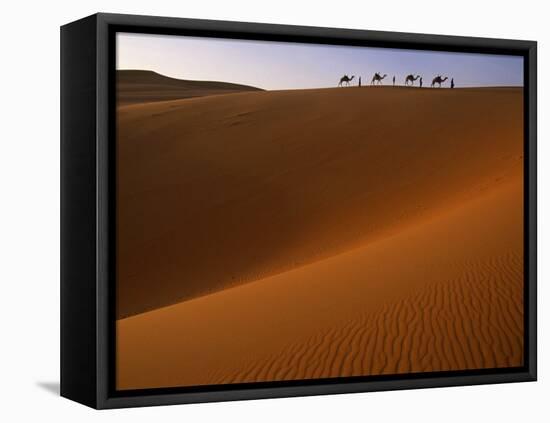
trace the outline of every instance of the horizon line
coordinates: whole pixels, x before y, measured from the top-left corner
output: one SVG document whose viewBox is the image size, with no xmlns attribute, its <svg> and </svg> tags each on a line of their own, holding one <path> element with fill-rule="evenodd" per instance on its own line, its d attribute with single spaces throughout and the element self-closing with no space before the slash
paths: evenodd
<svg viewBox="0 0 550 423">
<path fill-rule="evenodd" d="M 433 87 L 426 85 L 422 87 L 417 85 L 407 86 L 404 84 L 398 84 L 394 85 L 390 84 L 378 85 L 372 85 L 368 82 L 360 87 L 356 83 L 355 85 L 338 87 L 337 85 L 333 86 L 326 86 L 295 88 L 291 88 L 269 89 L 241 82 L 218 80 L 183 79 L 176 77 L 167 75 L 152 69 L 147 69 L 127 68 L 121 69 L 117 68 L 116 71 L 129 71 L 148 72 L 156 74 L 163 77 L 179 81 L 200 82 L 207 82 L 233 84 L 247 86 L 265 91 L 280 91 L 303 90 L 309 90 L 335 88 L 379 88 L 383 87 L 388 88 L 415 88 L 420 89 Z M 523 84 L 519 85 L 466 85 L 456 86 L 453 88 L 443 86 L 440 88 L 457 89 L 488 88 L 524 88 Z M 438 76 L 440 75 L 435 75 L 434 78 Z"/>
</svg>

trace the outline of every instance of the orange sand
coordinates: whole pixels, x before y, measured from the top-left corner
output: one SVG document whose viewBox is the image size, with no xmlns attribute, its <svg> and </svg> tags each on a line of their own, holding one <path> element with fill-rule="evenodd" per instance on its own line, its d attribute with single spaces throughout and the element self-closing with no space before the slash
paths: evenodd
<svg viewBox="0 0 550 423">
<path fill-rule="evenodd" d="M 243 93 L 119 107 L 118 174 L 118 311 L 122 318 L 117 324 L 117 388 L 122 389 L 514 366 L 523 361 L 523 223 L 522 93 L 520 89 L 425 90 L 390 88 L 338 89 Z"/>
</svg>

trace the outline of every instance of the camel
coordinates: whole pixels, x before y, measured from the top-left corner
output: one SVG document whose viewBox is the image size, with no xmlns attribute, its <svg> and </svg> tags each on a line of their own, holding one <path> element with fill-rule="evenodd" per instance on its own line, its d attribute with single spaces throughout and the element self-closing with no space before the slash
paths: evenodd
<svg viewBox="0 0 550 423">
<path fill-rule="evenodd" d="M 414 82 L 419 78 L 421 77 L 418 74 L 415 78 L 413 74 L 409 74 L 406 78 L 405 81 L 405 85 L 408 86 L 409 82 L 414 86 Z"/>
<path fill-rule="evenodd" d="M 437 85 L 438 83 L 439 88 L 441 88 L 441 84 L 447 80 L 449 78 L 447 77 L 442 78 L 441 75 L 438 75 L 438 76 L 434 78 L 432 82 L 431 87 L 434 87 L 436 83 Z"/>
<path fill-rule="evenodd" d="M 388 74 L 384 74 L 382 77 L 379 72 L 375 73 L 371 81 L 371 85 L 377 84 L 379 85 L 383 82 L 381 82 L 387 75 Z"/>
<path fill-rule="evenodd" d="M 351 81 L 354 79 L 354 75 L 353 75 L 350 77 L 349 77 L 346 75 L 344 75 L 340 80 L 338 86 L 344 86 L 341 84 L 345 83 L 349 86 Z"/>
</svg>

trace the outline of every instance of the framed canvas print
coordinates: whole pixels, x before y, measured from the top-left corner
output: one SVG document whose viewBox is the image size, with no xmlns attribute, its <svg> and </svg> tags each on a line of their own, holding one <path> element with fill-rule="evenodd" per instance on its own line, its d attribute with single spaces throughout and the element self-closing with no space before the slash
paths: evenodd
<svg viewBox="0 0 550 423">
<path fill-rule="evenodd" d="M 477 384 L 536 380 L 536 42 L 105 14 L 97 14 L 61 27 L 61 394 L 91 407 L 105 408 Z"/>
</svg>

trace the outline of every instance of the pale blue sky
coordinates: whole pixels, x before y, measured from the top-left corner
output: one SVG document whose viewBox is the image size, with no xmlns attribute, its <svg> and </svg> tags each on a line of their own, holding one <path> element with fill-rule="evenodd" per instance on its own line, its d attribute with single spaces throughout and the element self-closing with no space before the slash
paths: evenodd
<svg viewBox="0 0 550 423">
<path fill-rule="evenodd" d="M 403 84 L 405 76 L 411 73 L 422 75 L 425 86 L 429 86 L 433 77 L 438 74 L 454 78 L 457 87 L 470 86 L 523 86 L 523 57 L 512 56 L 360 47 L 222 39 L 166 35 L 119 33 L 117 37 L 117 69 L 134 69 L 151 70 L 167 76 L 182 79 L 222 81 L 250 85 L 265 89 L 289 89 L 335 87 L 343 74 L 356 75 L 355 84 L 360 75 L 364 85 L 368 85 L 374 72 L 387 73 L 388 77 L 384 81 L 386 85 L 391 84 L 391 78 L 395 75 L 397 84 Z"/>
</svg>

